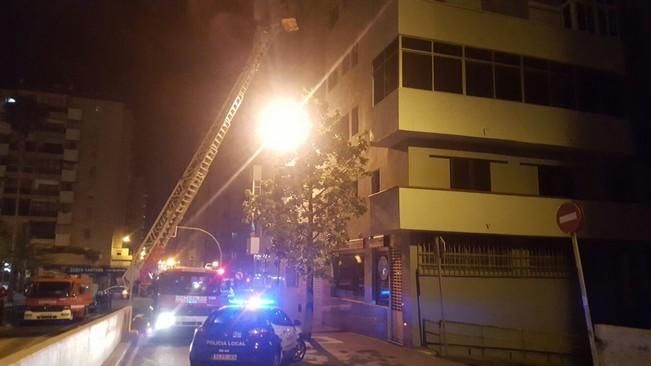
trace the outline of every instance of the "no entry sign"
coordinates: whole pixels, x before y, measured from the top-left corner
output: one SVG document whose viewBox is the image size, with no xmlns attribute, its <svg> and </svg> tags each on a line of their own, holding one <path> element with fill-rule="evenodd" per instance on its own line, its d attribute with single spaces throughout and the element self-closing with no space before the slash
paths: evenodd
<svg viewBox="0 0 651 366">
<path fill-rule="evenodd" d="M 557 223 L 559 227 L 563 232 L 568 233 L 575 233 L 579 231 L 583 223 L 584 216 L 581 207 L 575 203 L 571 202 L 567 202 L 560 206 L 557 212 Z"/>
</svg>

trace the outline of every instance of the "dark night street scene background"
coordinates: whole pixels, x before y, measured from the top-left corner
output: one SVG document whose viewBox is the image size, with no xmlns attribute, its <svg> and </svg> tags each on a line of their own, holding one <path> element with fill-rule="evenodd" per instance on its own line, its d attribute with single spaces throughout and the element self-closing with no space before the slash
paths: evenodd
<svg viewBox="0 0 651 366">
<path fill-rule="evenodd" d="M 651 365 L 651 0 L 0 0 L 0 365 L 157 365 L 286 364 L 307 365 Z M 233 89 L 246 95 L 203 180 L 208 150 L 199 148 L 206 137 L 223 138 L 216 131 L 234 104 Z M 268 44 L 257 65 L 250 52 Z M 260 125 L 269 121 L 280 124 L 261 135 Z M 284 139 L 280 150 L 271 147 L 270 138 Z M 244 74 L 253 79 L 240 89 Z M 260 312 L 254 323 L 247 312 Z"/>
</svg>

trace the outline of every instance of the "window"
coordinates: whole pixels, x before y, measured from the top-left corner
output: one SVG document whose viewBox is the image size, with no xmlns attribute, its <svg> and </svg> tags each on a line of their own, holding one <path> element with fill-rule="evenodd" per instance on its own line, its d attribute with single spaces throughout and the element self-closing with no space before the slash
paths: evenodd
<svg viewBox="0 0 651 366">
<path fill-rule="evenodd" d="M 577 21 L 578 29 L 582 31 L 595 32 L 595 26 L 594 15 L 592 6 L 585 4 L 581 2 L 577 2 L 575 6 L 576 6 L 577 16 Z"/>
<path fill-rule="evenodd" d="M 550 98 L 550 105 L 565 108 L 575 108 L 575 93 L 573 68 L 569 65 L 551 62 L 549 62 L 549 66 Z"/>
<path fill-rule="evenodd" d="M 434 90 L 461 94 L 463 92 L 462 81 L 462 47 L 458 46 L 434 42 L 434 49 L 433 68 L 434 74 Z"/>
<path fill-rule="evenodd" d="M 342 72 L 342 76 L 346 75 L 350 69 L 351 65 L 350 58 L 350 54 L 347 54 L 342 61 L 341 68 Z"/>
<path fill-rule="evenodd" d="M 334 131 L 335 135 L 345 140 L 347 140 L 349 136 L 349 114 L 344 114 L 335 125 L 334 127 Z"/>
<path fill-rule="evenodd" d="M 3 198 L 2 201 L 2 215 L 14 215 L 15 213 L 15 207 L 16 199 L 12 198 Z"/>
<path fill-rule="evenodd" d="M 376 170 L 371 173 L 371 194 L 380 192 L 380 170 Z"/>
<path fill-rule="evenodd" d="M 358 134 L 359 132 L 359 110 L 358 106 L 357 106 L 352 109 L 350 116 L 351 114 L 351 135 L 353 136 Z"/>
<path fill-rule="evenodd" d="M 329 27 L 330 29 L 334 28 L 334 27 L 339 19 L 340 14 L 339 11 L 339 6 L 337 3 L 331 10 L 329 16 Z"/>
<path fill-rule="evenodd" d="M 569 2 L 568 4 L 564 5 L 562 11 L 563 24 L 565 28 L 571 29 L 573 27 L 572 26 L 571 6 Z"/>
<path fill-rule="evenodd" d="M 84 239 L 86 240 L 90 240 L 91 238 L 91 230 L 89 229 L 84 229 L 83 234 Z"/>
<path fill-rule="evenodd" d="M 355 297 L 360 298 L 364 296 L 364 256 L 360 254 L 345 254 L 338 257 L 334 258 L 333 263 L 334 284 L 333 291 L 333 295 L 339 297 Z"/>
<path fill-rule="evenodd" d="M 351 52 L 351 68 L 354 68 L 358 63 L 358 44 L 355 44 L 352 49 Z"/>
<path fill-rule="evenodd" d="M 462 189 L 482 191 L 491 191 L 490 168 L 489 161 L 485 160 L 462 158 L 450 158 L 450 167 L 451 187 L 454 189 Z"/>
<path fill-rule="evenodd" d="M 582 111 L 591 112 L 600 112 L 600 97 L 597 73 L 592 70 L 585 68 L 576 68 L 577 101 L 578 103 L 577 108 Z"/>
<path fill-rule="evenodd" d="M 547 62 L 544 60 L 528 58 L 525 57 L 523 61 L 524 67 L 524 101 L 528 103 L 545 105 L 549 105 L 550 101 L 549 90 L 549 81 L 547 69 Z"/>
<path fill-rule="evenodd" d="M 373 82 L 374 92 L 373 96 L 374 100 L 374 105 L 380 102 L 389 94 L 398 87 L 398 40 L 394 39 L 373 61 Z"/>
<path fill-rule="evenodd" d="M 526 1 L 518 0 L 481 0 L 482 10 L 501 14 L 509 16 L 524 18 L 528 18 L 528 4 Z"/>
<path fill-rule="evenodd" d="M 49 239 L 53 239 L 55 236 L 56 222 L 30 222 L 29 227 L 31 237 L 38 238 Z"/>
<path fill-rule="evenodd" d="M 432 90 L 432 56 L 429 54 L 423 54 L 404 51 L 403 54 L 403 87 L 427 90 Z"/>
<path fill-rule="evenodd" d="M 495 64 L 495 98 L 516 101 L 522 101 L 520 70 L 520 57 L 515 55 L 498 52 L 494 52 Z"/>
<path fill-rule="evenodd" d="M 328 91 L 330 91 L 334 89 L 338 82 L 338 78 L 339 68 L 335 68 L 332 72 L 328 77 L 327 83 Z"/>
<path fill-rule="evenodd" d="M 539 194 L 542 196 L 565 197 L 572 197 L 574 192 L 573 187 L 573 182 L 572 173 L 570 169 L 566 167 L 556 166 L 539 166 L 538 169 Z"/>
<path fill-rule="evenodd" d="M 466 75 L 466 90 L 468 95 L 493 98 L 493 77 L 492 56 L 492 52 L 487 50 L 477 49 L 466 47 L 465 51 L 466 61 L 465 59 Z"/>
</svg>

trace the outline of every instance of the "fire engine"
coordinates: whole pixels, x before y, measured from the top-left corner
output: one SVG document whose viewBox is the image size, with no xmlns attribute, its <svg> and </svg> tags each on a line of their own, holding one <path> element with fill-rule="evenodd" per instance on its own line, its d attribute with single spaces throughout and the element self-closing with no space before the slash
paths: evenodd
<svg viewBox="0 0 651 366">
<path fill-rule="evenodd" d="M 88 313 L 89 306 L 93 303 L 93 296 L 91 292 L 92 279 L 88 276 L 82 275 L 68 275 L 63 273 L 53 272 L 45 272 L 32 278 L 27 288 L 26 297 L 26 304 L 24 314 L 24 320 L 28 321 L 49 320 L 73 320 L 85 318 Z"/>
<path fill-rule="evenodd" d="M 166 332 L 170 329 L 183 327 L 194 328 L 200 326 L 211 312 L 228 303 L 228 291 L 221 291 L 223 269 L 208 267 L 188 267 L 172 265 L 160 271 L 153 284 L 154 296 L 154 310 L 151 327 L 149 331 L 150 335 L 162 332 Z"/>
</svg>

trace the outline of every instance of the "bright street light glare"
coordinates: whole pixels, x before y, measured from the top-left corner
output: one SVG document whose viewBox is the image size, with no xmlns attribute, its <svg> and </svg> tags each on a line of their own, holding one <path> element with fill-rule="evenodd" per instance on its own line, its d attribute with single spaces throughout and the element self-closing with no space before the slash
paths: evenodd
<svg viewBox="0 0 651 366">
<path fill-rule="evenodd" d="M 123 242 L 125 243 L 129 243 L 131 242 L 131 238 L 130 235 L 125 235 L 122 239 Z"/>
<path fill-rule="evenodd" d="M 295 149 L 306 140 L 310 131 L 309 117 L 302 103 L 288 100 L 274 101 L 261 112 L 259 123 L 259 134 L 265 146 L 275 150 L 284 151 L 289 151 Z"/>
</svg>

